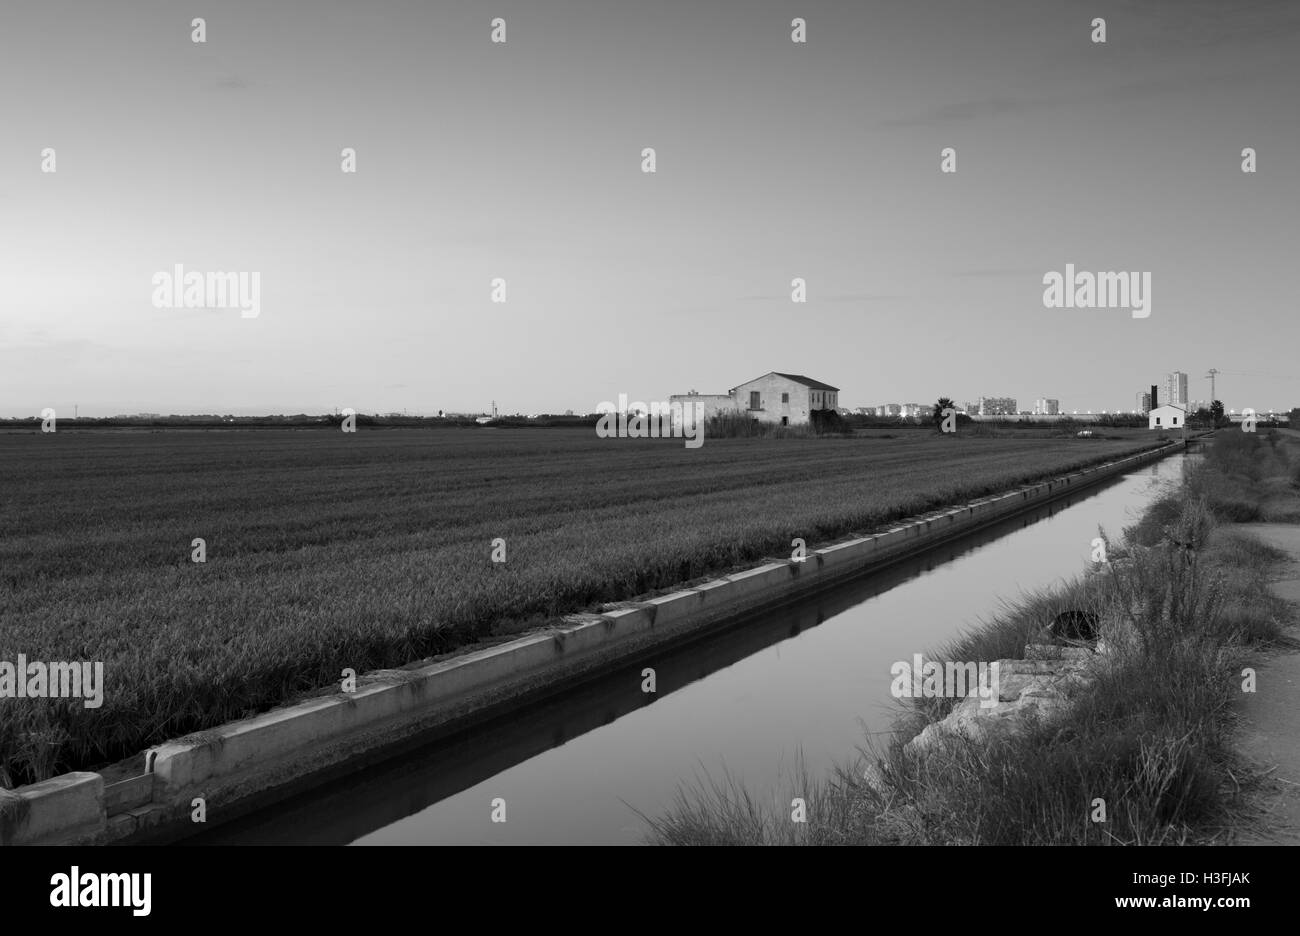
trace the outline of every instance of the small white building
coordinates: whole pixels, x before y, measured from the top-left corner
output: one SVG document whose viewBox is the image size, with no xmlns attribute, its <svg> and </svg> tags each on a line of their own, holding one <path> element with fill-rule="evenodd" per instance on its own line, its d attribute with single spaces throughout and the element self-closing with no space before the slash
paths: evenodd
<svg viewBox="0 0 1300 936">
<path fill-rule="evenodd" d="M 725 413 L 732 413 L 738 411 L 735 399 L 730 394 L 701 394 L 695 391 L 685 394 L 674 394 L 669 397 L 670 407 L 675 406 L 681 407 L 681 411 L 686 411 L 686 407 L 696 407 L 693 411 L 700 420 L 707 420 Z"/>
<path fill-rule="evenodd" d="M 1149 415 L 1149 429 L 1182 429 L 1185 425 L 1186 411 L 1177 405 L 1165 404 L 1150 410 Z"/>
</svg>

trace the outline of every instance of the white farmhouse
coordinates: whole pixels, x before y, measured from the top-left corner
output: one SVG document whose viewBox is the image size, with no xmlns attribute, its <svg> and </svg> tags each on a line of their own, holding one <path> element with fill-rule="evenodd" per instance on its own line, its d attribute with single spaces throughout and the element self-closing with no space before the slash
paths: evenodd
<svg viewBox="0 0 1300 936">
<path fill-rule="evenodd" d="M 811 410 L 838 409 L 838 388 L 801 375 L 771 372 L 733 388 L 730 393 L 741 410 L 761 421 L 792 425 L 809 423 Z"/>
<path fill-rule="evenodd" d="M 785 425 L 802 425 L 810 422 L 812 410 L 838 410 L 838 388 L 802 375 L 770 372 L 734 387 L 726 395 L 694 393 L 670 396 L 670 403 L 695 403 L 702 406 L 705 419 L 723 412 L 745 413 L 753 419 Z"/>
<path fill-rule="evenodd" d="M 1149 410 L 1149 429 L 1179 429 L 1185 427 L 1186 415 L 1185 410 L 1178 406 L 1171 404 L 1165 404 Z"/>
</svg>

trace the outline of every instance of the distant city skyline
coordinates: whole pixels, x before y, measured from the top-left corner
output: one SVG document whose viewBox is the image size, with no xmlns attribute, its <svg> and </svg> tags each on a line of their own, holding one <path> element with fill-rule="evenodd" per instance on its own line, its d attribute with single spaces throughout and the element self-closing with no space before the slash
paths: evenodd
<svg viewBox="0 0 1300 936">
<path fill-rule="evenodd" d="M 464 415 L 491 414 L 494 410 L 504 415 L 535 414 L 559 415 L 570 414 L 586 415 L 597 413 L 597 407 L 585 408 L 570 406 L 553 409 L 514 405 L 500 400 L 490 400 L 482 408 L 442 406 L 422 407 L 411 406 L 387 409 L 352 406 L 359 413 L 388 415 L 398 413 L 416 416 L 435 416 L 441 413 Z M 71 410 L 89 418 L 101 418 L 113 416 L 228 415 L 242 416 L 303 414 L 316 415 L 335 413 L 345 407 L 336 405 L 309 409 L 282 409 L 251 407 L 228 409 L 152 410 L 74 405 Z M 1017 402 L 1011 409 L 1016 414 L 1027 412 L 1034 414 L 1042 407 L 1049 416 L 1053 407 L 1060 413 L 1143 412 L 1143 404 L 1149 406 L 1149 391 L 1139 391 L 1128 405 L 1097 406 L 1062 404 L 1059 398 L 1034 397 L 1034 404 L 1029 409 L 1019 404 L 1020 397 L 979 397 L 957 405 L 964 410 L 978 411 L 980 399 L 998 403 L 1001 409 L 1008 410 L 1008 402 Z M 1208 407 L 1211 400 L 1208 394 L 1197 396 L 1192 389 L 1195 385 L 1186 371 L 1171 371 L 1159 374 L 1156 383 L 1160 406 L 1170 402 L 1192 409 L 1202 404 Z M 942 392 L 918 401 L 897 397 L 862 401 L 847 395 L 838 409 L 849 410 L 890 405 L 904 407 L 917 403 L 922 407 L 931 406 L 939 396 L 947 396 L 955 400 L 968 399 L 965 395 Z M 1261 412 L 1286 412 L 1300 405 L 1300 393 L 1293 402 L 1272 405 L 1248 403 L 1234 405 L 1219 395 L 1226 409 L 1239 410 L 1249 406 Z M 1183 396 L 1171 400 L 1168 393 L 1176 375 L 1182 375 Z M 0 412 L 0 418 L 30 418 L 40 415 L 36 412 Z M 642 397 L 644 402 L 667 399 L 670 394 Z M 1109 396 L 1108 392 L 1088 395 L 1085 399 Z M 61 418 L 72 416 L 73 412 L 60 412 L 55 408 Z"/>
<path fill-rule="evenodd" d="M 251 407 L 235 409 L 198 409 L 186 411 L 155 411 L 124 409 L 111 410 L 75 405 L 71 411 L 55 411 L 60 419 L 76 418 L 76 414 L 86 418 L 133 417 L 140 418 L 176 416 L 254 416 L 327 415 L 339 412 L 344 407 L 287 410 Z M 1027 409 L 1014 397 L 985 397 L 986 401 L 1018 401 L 1013 411 L 1002 405 L 1003 412 L 992 415 L 1069 415 L 1075 413 L 1143 413 L 1150 408 L 1150 391 L 1138 392 L 1127 406 L 1103 407 L 1074 406 L 1054 398 L 1036 398 L 1033 405 Z M 353 407 L 357 412 L 369 415 L 426 417 L 491 415 L 494 410 L 491 402 L 481 408 L 432 407 L 428 408 L 409 407 L 392 410 Z M 908 407 L 932 408 L 939 395 L 961 400 L 961 395 L 935 394 L 935 400 L 858 402 L 841 403 L 837 409 L 851 411 L 891 407 L 891 414 L 909 416 Z M 595 415 L 599 410 L 568 407 L 557 409 L 543 409 L 528 407 L 511 407 L 496 401 L 495 411 L 503 416 L 534 415 Z M 1289 405 L 1259 406 L 1248 404 L 1234 406 L 1220 397 L 1226 411 L 1239 411 L 1250 405 L 1258 412 L 1285 413 L 1300 406 L 1300 399 Z M 1175 403 L 1191 411 L 1208 407 L 1212 401 L 1209 397 L 1196 397 L 1189 392 L 1187 400 Z M 0 413 L 0 419 L 37 418 L 40 412 Z M 969 412 L 979 412 L 980 408 L 978 400 L 956 403 L 957 408 Z M 1157 385 L 1160 396 L 1159 406 L 1168 403 L 1164 383 Z M 649 396 L 640 401 L 646 403 L 668 399 L 666 394 L 662 396 Z"/>
<path fill-rule="evenodd" d="M 977 396 L 974 401 L 957 404 L 966 412 L 981 412 L 979 400 L 985 400 L 996 405 L 998 415 L 1028 413 L 1035 415 L 1090 413 L 1144 412 L 1150 407 L 1149 391 L 1140 391 L 1134 398 L 1137 405 L 1117 406 L 1062 405 L 1059 398 L 1034 397 L 1034 403 L 1029 410 L 1019 404 L 1020 397 Z M 244 416 L 305 414 L 314 415 L 336 413 L 345 407 L 340 405 L 292 410 L 252 406 L 229 409 L 146 410 L 75 404 L 72 411 L 93 419 L 117 416 L 225 415 Z M 388 409 L 351 406 L 356 412 L 381 415 L 402 414 L 424 417 L 442 414 L 480 415 L 498 412 L 504 415 L 536 415 L 595 414 L 599 409 L 570 406 L 554 409 L 510 405 L 494 398 L 483 408 L 440 406 L 428 407 L 410 406 Z M 1192 389 L 1195 383 L 1187 372 L 1175 370 L 1159 374 L 1155 382 L 1160 405 L 1171 402 L 1194 411 L 1201 403 L 1208 408 L 1210 397 L 1197 397 Z M 919 405 L 900 396 L 883 402 L 880 397 L 870 402 L 855 399 L 849 394 L 838 408 L 851 411 L 867 408 L 901 407 L 905 416 L 909 406 Z M 1238 410 L 1250 406 L 1260 412 L 1286 412 L 1300 405 L 1300 394 L 1294 402 L 1274 405 L 1247 403 L 1236 406 L 1218 396 L 1226 410 Z M 39 416 L 38 412 L 0 412 L 0 418 L 29 418 Z M 666 400 L 671 394 L 646 396 L 643 401 Z M 966 397 L 945 392 L 933 395 L 935 399 L 944 395 L 959 401 Z M 1093 399 L 1110 395 L 1109 391 L 1087 395 L 1084 399 Z M 935 400 L 927 398 L 920 406 L 932 406 Z M 1171 388 L 1178 388 L 1180 396 L 1171 396 Z M 61 418 L 67 418 L 68 412 L 55 410 Z M 1217 371 L 1231 378 L 1238 377 L 1231 372 Z"/>
</svg>

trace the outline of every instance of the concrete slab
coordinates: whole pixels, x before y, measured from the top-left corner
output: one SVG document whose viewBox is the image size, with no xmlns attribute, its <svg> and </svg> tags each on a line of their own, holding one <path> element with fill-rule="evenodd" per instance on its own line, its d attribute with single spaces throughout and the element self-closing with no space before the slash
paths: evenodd
<svg viewBox="0 0 1300 936">
<path fill-rule="evenodd" d="M 750 600 L 789 582 L 795 577 L 788 563 L 770 563 L 752 570 L 736 573 L 727 577 L 734 589 L 730 594 L 738 600 Z"/>
<path fill-rule="evenodd" d="M 836 573 L 850 569 L 856 565 L 866 563 L 874 551 L 876 540 L 867 538 L 851 541 L 816 550 L 814 554 L 819 559 L 823 569 Z"/>
<path fill-rule="evenodd" d="M 695 589 L 687 589 L 650 599 L 645 603 L 649 608 L 653 617 L 655 627 L 670 627 L 699 613 L 703 608 L 705 596 Z"/>
<path fill-rule="evenodd" d="M 106 785 L 104 791 L 106 813 L 111 816 L 124 812 L 147 803 L 151 800 L 152 796 L 154 778 L 152 774 L 146 773 L 138 776 Z"/>
<path fill-rule="evenodd" d="M 7 791 L 0 801 L 0 845 L 51 845 L 88 844 L 103 840 L 106 826 L 103 780 L 98 773 L 72 772 L 38 783 Z"/>
</svg>

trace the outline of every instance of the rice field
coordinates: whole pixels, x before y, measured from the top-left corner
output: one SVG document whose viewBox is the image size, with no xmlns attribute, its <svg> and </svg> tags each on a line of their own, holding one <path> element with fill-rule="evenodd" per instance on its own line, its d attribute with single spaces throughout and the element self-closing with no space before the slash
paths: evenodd
<svg viewBox="0 0 1300 936">
<path fill-rule="evenodd" d="M 982 495 L 1158 444 L 1141 431 L 1110 439 L 948 437 L 922 429 L 887 438 L 715 439 L 692 451 L 679 440 L 598 439 L 590 430 L 485 428 L 457 430 L 69 431 L 0 433 L 0 660 L 103 661 L 105 673 L 104 705 L 88 710 L 77 700 L 0 699 L 0 768 L 16 784 L 114 761 L 160 741 L 241 717 L 338 681 L 341 671 L 394 666 L 518 632 L 564 614 L 790 552 L 790 540 L 801 536 L 811 546 L 934 507 Z M 194 539 L 205 540 L 206 562 L 192 562 Z M 504 540 L 505 562 L 492 562 L 494 540 Z"/>
</svg>

